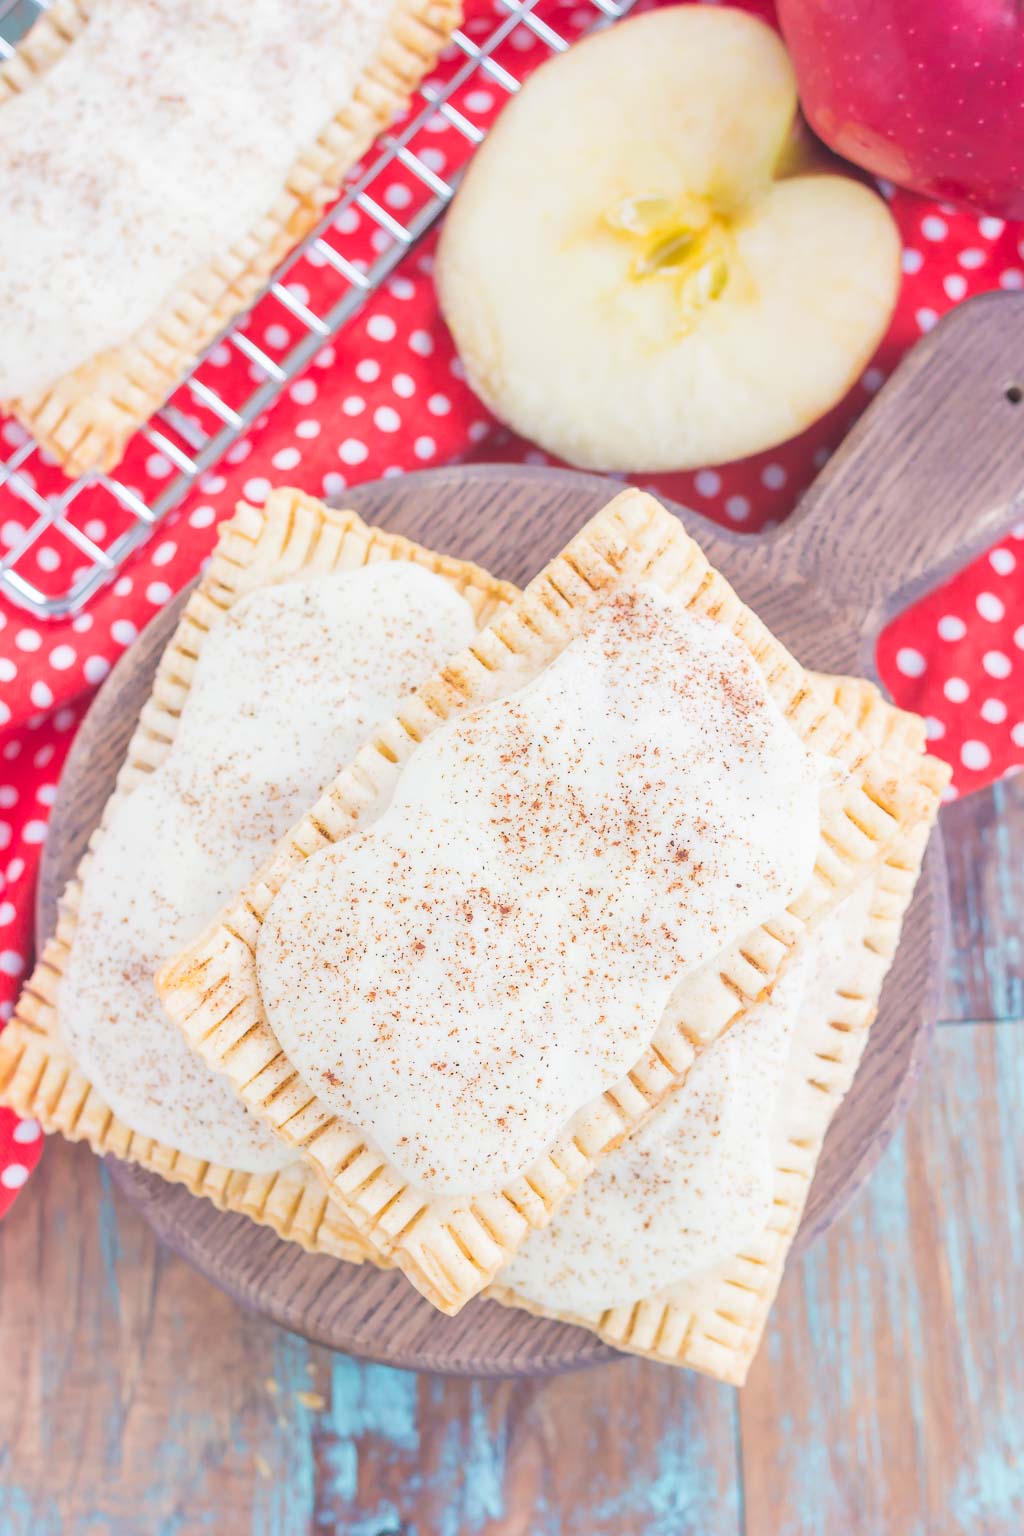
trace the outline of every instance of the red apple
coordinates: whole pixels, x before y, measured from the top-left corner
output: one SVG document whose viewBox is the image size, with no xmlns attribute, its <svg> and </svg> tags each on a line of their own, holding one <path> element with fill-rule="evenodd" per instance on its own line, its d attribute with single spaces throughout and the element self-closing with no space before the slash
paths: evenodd
<svg viewBox="0 0 1024 1536">
<path fill-rule="evenodd" d="M 1024 218 L 1024 7 L 1015 0 L 778 0 L 778 17 L 795 66 L 802 106 L 814 130 L 837 153 L 874 173 L 939 200 L 966 204 L 982 212 L 1013 218 Z"/>
</svg>

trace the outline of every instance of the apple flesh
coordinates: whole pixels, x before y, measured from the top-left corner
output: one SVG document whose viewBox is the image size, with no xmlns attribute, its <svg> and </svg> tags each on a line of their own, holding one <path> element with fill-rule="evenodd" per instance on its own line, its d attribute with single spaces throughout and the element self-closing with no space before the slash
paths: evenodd
<svg viewBox="0 0 1024 1536">
<path fill-rule="evenodd" d="M 435 269 L 441 304 L 472 386 L 501 420 L 561 458 L 581 466 L 632 471 L 677 470 L 744 457 L 794 436 L 836 404 L 857 377 L 888 326 L 899 284 L 899 236 L 883 199 L 851 176 L 793 173 L 796 88 L 790 61 L 776 31 L 737 9 L 685 4 L 650 12 L 591 37 L 540 67 L 506 108 L 472 163 L 446 220 Z"/>
<path fill-rule="evenodd" d="M 778 0 L 778 16 L 796 71 L 801 104 L 813 129 L 836 153 L 881 177 L 936 199 L 1008 218 L 1024 218 L 1024 8 L 1014 0 Z"/>
</svg>

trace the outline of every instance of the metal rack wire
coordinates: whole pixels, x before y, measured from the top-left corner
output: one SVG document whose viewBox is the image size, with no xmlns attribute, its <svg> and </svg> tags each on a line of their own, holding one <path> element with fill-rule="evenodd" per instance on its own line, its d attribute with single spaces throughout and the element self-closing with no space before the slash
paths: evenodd
<svg viewBox="0 0 1024 1536">
<path fill-rule="evenodd" d="M 478 18 L 453 35 L 447 66 L 423 85 L 407 117 L 381 140 L 315 229 L 278 270 L 260 299 L 209 347 L 182 385 L 136 436 L 116 474 L 93 473 L 70 482 L 16 422 L 0 420 L 0 589 L 12 602 L 44 619 L 74 614 L 152 534 L 159 521 L 184 498 L 198 477 L 219 462 L 324 346 L 348 324 L 442 215 L 456 188 L 465 161 L 485 136 L 488 111 L 477 110 L 481 82 L 510 97 L 522 84 L 522 28 L 550 54 L 563 52 L 577 37 L 606 26 L 629 12 L 635 0 L 579 0 L 570 13 L 559 0 L 495 0 L 493 25 Z M 0 0 L 0 61 L 9 56 L 50 0 Z M 299 338 L 277 357 L 258 345 L 250 335 L 249 317 L 270 305 L 285 316 Z M 438 113 L 456 133 L 461 163 L 443 176 L 432 168 L 423 141 Z M 247 359 L 249 387 L 243 398 L 227 399 L 210 357 L 226 346 Z M 346 254 L 345 210 L 354 207 L 374 225 L 374 260 L 367 262 Z M 375 188 L 399 164 L 417 191 L 401 219 L 387 209 Z M 329 276 L 333 286 L 328 302 L 311 309 L 292 274 L 307 260 Z M 161 479 L 148 472 L 158 463 Z"/>
</svg>

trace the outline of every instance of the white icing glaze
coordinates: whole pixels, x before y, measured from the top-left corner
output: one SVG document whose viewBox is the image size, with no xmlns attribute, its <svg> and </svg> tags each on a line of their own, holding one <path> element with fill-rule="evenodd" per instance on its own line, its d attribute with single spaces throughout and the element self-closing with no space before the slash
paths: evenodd
<svg viewBox="0 0 1024 1536">
<path fill-rule="evenodd" d="M 578 1111 L 631 1068 L 650 1041 L 675 980 L 788 903 L 811 874 L 819 838 L 819 769 L 771 699 L 750 655 L 725 627 L 678 610 L 651 586 L 619 593 L 549 667 L 517 691 L 440 728 L 416 749 L 400 776 L 390 805 L 371 827 L 305 860 L 272 903 L 257 943 L 259 984 L 272 1026 L 293 1064 L 328 1106 L 357 1125 L 415 1184 L 446 1195 L 497 1189 L 531 1163 Z"/>
<path fill-rule="evenodd" d="M 475 627 L 469 604 L 440 577 L 408 562 L 395 562 L 263 588 L 242 600 L 209 634 L 199 659 L 170 754 L 156 772 L 114 807 L 87 873 L 75 941 L 60 997 L 61 1016 L 74 1057 L 118 1116 L 132 1128 L 197 1157 L 251 1172 L 280 1167 L 295 1155 L 248 1113 L 228 1081 L 207 1068 L 163 1011 L 154 992 L 153 973 L 211 921 L 374 726 L 390 716 L 405 693 L 472 638 Z"/>
<path fill-rule="evenodd" d="M 382 36 L 393 0 L 98 0 L 81 35 L 38 81 L 0 106 L 0 371 L 0 399 L 32 392 L 139 330 L 194 271 L 201 271 L 257 226 L 281 194 L 293 164 L 347 100 Z"/>
<path fill-rule="evenodd" d="M 620 1149 L 603 1160 L 545 1230 L 531 1233 L 500 1276 L 500 1283 L 556 1311 L 587 1317 L 656 1293 L 682 1276 L 703 1270 L 733 1253 L 762 1227 L 771 1207 L 774 1170 L 771 1152 L 771 1131 L 790 1038 L 801 1002 L 802 976 L 791 967 L 767 999 L 698 1056 L 684 1083 Z"/>
<path fill-rule="evenodd" d="M 858 960 L 874 892 L 874 881 L 868 878 L 820 925 L 777 985 L 771 998 L 754 1009 L 699 1056 L 685 1081 L 638 1132 L 599 1165 L 543 1231 L 532 1232 L 498 1278 L 501 1284 L 550 1310 L 593 1320 L 608 1308 L 627 1306 L 661 1292 L 684 1305 L 693 1287 L 760 1235 L 771 1212 L 776 1164 L 794 1099 L 807 1088 L 803 1080 L 809 1042 L 819 1037 L 838 988 L 855 984 L 864 967 Z"/>
</svg>

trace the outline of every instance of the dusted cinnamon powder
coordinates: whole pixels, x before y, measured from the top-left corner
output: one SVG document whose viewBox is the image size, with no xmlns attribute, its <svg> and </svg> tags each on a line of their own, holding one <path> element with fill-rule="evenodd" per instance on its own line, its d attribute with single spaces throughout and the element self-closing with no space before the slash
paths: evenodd
<svg viewBox="0 0 1024 1536">
<path fill-rule="evenodd" d="M 231 253 L 279 203 L 294 164 L 346 103 L 378 46 L 393 8 L 388 0 L 94 0 L 84 29 L 42 77 L 0 106 L 0 400 L 30 394 L 141 330 L 188 280 L 221 259 L 229 276 L 239 265 Z M 204 291 L 215 286 L 207 272 Z"/>
<path fill-rule="evenodd" d="M 837 992 L 862 996 L 865 941 L 876 896 L 876 880 L 869 875 L 811 935 L 770 996 L 701 1053 L 684 1082 L 614 1154 L 603 1161 L 541 1231 L 533 1231 L 499 1275 L 499 1283 L 548 1310 L 597 1321 L 604 1311 L 665 1294 L 678 1306 L 697 1303 L 701 1283 L 740 1253 L 757 1250 L 772 1213 L 778 1167 L 788 1165 L 786 1140 L 807 1096 L 821 1095 L 807 1080 L 822 1068 L 815 1054 L 835 1012 Z M 817 1104 L 805 1118 L 815 1124 Z"/>
<path fill-rule="evenodd" d="M 277 1038 L 312 1090 L 370 1137 L 411 1181 L 436 1193 L 467 1194 L 498 1188 L 530 1164 L 580 1108 L 618 1080 L 644 1052 L 675 982 L 744 932 L 782 908 L 809 879 L 818 845 L 818 776 L 813 760 L 772 701 L 752 658 L 725 627 L 677 609 L 653 587 L 641 586 L 607 600 L 587 630 L 526 686 L 438 729 L 416 749 L 400 776 L 390 806 L 373 825 L 312 856 L 288 880 L 262 923 L 257 954 L 260 991 Z"/>
<path fill-rule="evenodd" d="M 202 1159 L 257 1173 L 289 1162 L 295 1154 L 249 1113 L 229 1082 L 205 1065 L 161 1007 L 153 984 L 157 967 L 198 934 L 258 866 L 299 814 L 375 726 L 390 716 L 404 694 L 470 639 L 476 629 L 469 605 L 443 578 L 403 561 L 342 573 L 315 576 L 256 591 L 237 604 L 209 634 L 201 652 L 170 752 L 158 770 L 112 807 L 86 875 L 70 962 L 60 990 L 60 1012 L 74 1057 L 115 1113 L 134 1130 Z"/>
</svg>

